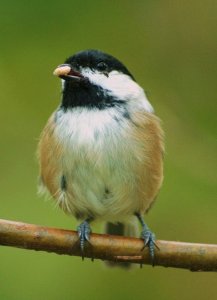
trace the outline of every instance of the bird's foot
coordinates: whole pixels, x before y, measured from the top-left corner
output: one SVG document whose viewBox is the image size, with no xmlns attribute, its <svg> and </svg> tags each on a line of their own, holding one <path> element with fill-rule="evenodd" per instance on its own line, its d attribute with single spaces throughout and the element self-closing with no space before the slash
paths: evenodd
<svg viewBox="0 0 217 300">
<path fill-rule="evenodd" d="M 159 249 L 155 242 L 155 234 L 151 232 L 151 231 L 146 224 L 143 219 L 140 213 L 135 213 L 136 216 L 140 222 L 142 226 L 142 230 L 141 237 L 143 239 L 144 243 L 144 245 L 142 249 L 140 250 L 143 250 L 147 245 L 149 249 L 149 253 L 152 263 L 152 267 L 153 265 L 154 267 L 155 246 L 158 250 Z"/>
<path fill-rule="evenodd" d="M 84 251 L 85 242 L 89 242 L 90 244 L 90 239 L 91 229 L 88 221 L 86 220 L 80 224 L 77 228 L 78 234 L 80 241 L 80 247 L 83 255 Z M 84 259 L 84 257 L 82 254 L 82 259 Z"/>
<path fill-rule="evenodd" d="M 143 246 L 142 251 L 147 245 L 149 248 L 149 254 L 152 261 L 152 265 L 154 266 L 154 258 L 155 250 L 155 246 L 157 247 L 155 243 L 155 234 L 150 231 L 146 226 L 145 228 L 143 228 L 141 235 L 142 240 L 143 238 L 144 244 L 144 248 Z"/>
</svg>

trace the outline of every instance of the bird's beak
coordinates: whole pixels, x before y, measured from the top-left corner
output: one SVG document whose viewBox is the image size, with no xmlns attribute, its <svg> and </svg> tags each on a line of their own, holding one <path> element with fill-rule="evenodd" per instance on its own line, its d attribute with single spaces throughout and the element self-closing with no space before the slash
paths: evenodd
<svg viewBox="0 0 217 300">
<path fill-rule="evenodd" d="M 84 78 L 82 74 L 74 70 L 73 69 L 69 64 L 62 64 L 55 69 L 53 73 L 54 75 L 59 77 L 65 80 L 80 81 Z"/>
</svg>

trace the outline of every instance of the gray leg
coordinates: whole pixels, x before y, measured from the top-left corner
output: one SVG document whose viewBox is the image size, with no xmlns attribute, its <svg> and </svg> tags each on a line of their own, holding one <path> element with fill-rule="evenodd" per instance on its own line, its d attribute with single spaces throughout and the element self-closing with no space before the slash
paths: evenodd
<svg viewBox="0 0 217 300">
<path fill-rule="evenodd" d="M 144 240 L 144 245 L 143 249 L 147 246 L 149 247 L 149 251 L 150 257 L 152 261 L 152 265 L 154 265 L 154 259 L 155 245 L 156 247 L 155 240 L 155 234 L 151 232 L 151 231 L 146 224 L 143 219 L 140 213 L 136 213 L 135 215 L 136 215 L 138 219 L 142 226 L 141 238 Z"/>
<path fill-rule="evenodd" d="M 84 250 L 85 242 L 89 242 L 90 244 L 90 237 L 91 229 L 89 223 L 94 219 L 92 218 L 87 218 L 85 221 L 80 224 L 77 228 L 78 234 L 80 241 L 80 247 L 82 252 L 84 252 Z"/>
</svg>

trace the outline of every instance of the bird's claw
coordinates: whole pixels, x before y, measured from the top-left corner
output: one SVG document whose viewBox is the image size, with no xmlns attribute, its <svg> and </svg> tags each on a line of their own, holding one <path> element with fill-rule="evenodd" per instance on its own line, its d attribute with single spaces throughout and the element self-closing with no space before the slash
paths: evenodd
<svg viewBox="0 0 217 300">
<path fill-rule="evenodd" d="M 141 237 L 144 241 L 144 245 L 142 249 L 143 250 L 147 245 L 149 248 L 149 254 L 152 261 L 152 265 L 154 266 L 154 261 L 155 247 L 157 247 L 158 248 L 155 242 L 155 234 L 153 233 L 148 229 L 144 229 L 141 234 Z"/>
<path fill-rule="evenodd" d="M 89 242 L 90 244 L 90 239 L 91 229 L 89 223 L 86 221 L 85 221 L 81 223 L 77 228 L 78 235 L 80 240 L 80 247 L 83 254 L 84 250 L 85 242 Z M 84 258 L 82 255 L 82 259 Z"/>
</svg>

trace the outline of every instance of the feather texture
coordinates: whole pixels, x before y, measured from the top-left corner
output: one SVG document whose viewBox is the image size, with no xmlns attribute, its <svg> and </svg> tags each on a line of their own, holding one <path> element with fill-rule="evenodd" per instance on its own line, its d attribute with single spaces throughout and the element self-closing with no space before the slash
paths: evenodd
<svg viewBox="0 0 217 300">
<path fill-rule="evenodd" d="M 79 218 L 84 219 L 90 216 L 100 219 L 112 221 L 119 221 L 123 220 L 136 212 L 143 212 L 147 211 L 157 194 L 161 185 L 163 177 L 162 159 L 163 147 L 163 135 L 158 118 L 151 113 L 145 112 L 125 112 L 121 109 L 111 108 L 104 110 L 77 108 L 66 112 L 59 110 L 50 118 L 41 136 L 39 147 L 40 172 L 43 183 L 57 202 L 67 213 L 72 214 Z M 62 175 L 64 177 L 66 187 L 63 189 L 61 185 Z"/>
</svg>

